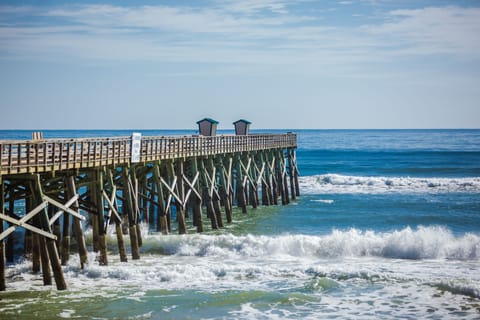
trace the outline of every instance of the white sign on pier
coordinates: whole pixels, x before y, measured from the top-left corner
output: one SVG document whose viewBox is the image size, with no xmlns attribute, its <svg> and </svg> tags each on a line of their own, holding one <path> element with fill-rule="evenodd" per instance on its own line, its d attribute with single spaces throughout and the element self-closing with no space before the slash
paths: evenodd
<svg viewBox="0 0 480 320">
<path fill-rule="evenodd" d="M 136 163 L 140 162 L 141 141 L 141 133 L 138 133 L 134 132 L 133 134 L 132 132 L 131 152 L 131 163 Z"/>
</svg>

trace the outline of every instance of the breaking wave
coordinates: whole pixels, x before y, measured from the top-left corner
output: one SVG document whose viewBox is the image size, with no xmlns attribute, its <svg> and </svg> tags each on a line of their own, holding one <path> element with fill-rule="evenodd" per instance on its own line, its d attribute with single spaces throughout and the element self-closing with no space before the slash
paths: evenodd
<svg viewBox="0 0 480 320">
<path fill-rule="evenodd" d="M 382 177 L 350 176 L 335 174 L 319 175 L 300 177 L 299 181 L 303 193 L 308 194 L 354 193 L 366 193 L 370 194 L 383 193 L 412 193 L 419 192 L 423 193 L 428 192 L 434 193 L 451 192 L 471 192 L 476 193 L 480 192 L 480 177 L 460 178 L 422 178 L 400 177 Z"/>
<path fill-rule="evenodd" d="M 264 236 L 251 235 L 237 236 L 231 234 L 211 236 L 207 235 L 175 236 L 162 237 L 158 236 L 152 236 L 146 239 L 144 250 L 156 250 L 161 246 L 163 254 L 185 256 L 215 256 L 221 258 L 266 257 L 286 256 L 304 258 L 318 258 L 359 257 L 367 256 L 397 259 L 440 259 L 463 260 L 476 260 L 480 258 L 480 239 L 478 235 L 468 233 L 462 236 L 454 236 L 450 230 L 443 227 L 419 227 L 418 229 L 406 228 L 402 230 L 391 232 L 362 231 L 357 229 L 352 229 L 344 231 L 334 229 L 330 234 L 322 236 L 294 235 Z"/>
</svg>

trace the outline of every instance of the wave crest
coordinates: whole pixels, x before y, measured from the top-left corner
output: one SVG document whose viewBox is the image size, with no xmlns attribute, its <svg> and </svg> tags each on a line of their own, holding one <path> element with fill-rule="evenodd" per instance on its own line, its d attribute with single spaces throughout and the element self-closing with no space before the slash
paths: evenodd
<svg viewBox="0 0 480 320">
<path fill-rule="evenodd" d="M 480 192 L 480 177 L 462 178 L 421 178 L 399 177 L 379 177 L 351 176 L 335 174 L 319 175 L 300 177 L 299 181 L 303 193 L 310 194 L 347 193 L 370 193 L 368 194 L 398 192 L 402 193 L 421 192 Z"/>
<path fill-rule="evenodd" d="M 146 239 L 146 251 L 162 246 L 164 254 L 187 256 L 213 256 L 221 258 L 264 257 L 275 257 L 284 256 L 292 258 L 320 258 L 361 257 L 366 256 L 399 259 L 441 259 L 464 260 L 477 260 L 480 256 L 480 237 L 473 234 L 466 234 L 460 237 L 454 236 L 450 230 L 442 227 L 420 227 L 416 229 L 407 228 L 398 231 L 383 233 L 353 229 L 344 231 L 340 230 L 333 230 L 330 234 L 322 236 L 293 235 L 263 236 L 245 235 L 247 236 L 221 235 L 211 236 L 207 235 L 175 236 L 164 237 L 158 236 L 150 236 Z"/>
</svg>

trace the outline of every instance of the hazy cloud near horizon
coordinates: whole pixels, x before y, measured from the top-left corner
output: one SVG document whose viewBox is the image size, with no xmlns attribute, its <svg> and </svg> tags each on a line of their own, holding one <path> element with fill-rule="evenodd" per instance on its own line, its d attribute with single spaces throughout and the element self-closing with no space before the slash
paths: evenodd
<svg viewBox="0 0 480 320">
<path fill-rule="evenodd" d="M 480 3 L 473 1 L 356 1 L 271 0 L 252 1 L 229 0 L 192 2 L 149 1 L 78 2 L 49 1 L 45 6 L 36 1 L 19 6 L 12 1 L 0 1 L 0 129 L 140 128 L 167 129 L 192 127 L 198 119 L 207 116 L 220 120 L 220 128 L 230 128 L 232 122 L 240 118 L 251 119 L 255 128 L 478 128 L 480 124 L 480 40 Z"/>
</svg>

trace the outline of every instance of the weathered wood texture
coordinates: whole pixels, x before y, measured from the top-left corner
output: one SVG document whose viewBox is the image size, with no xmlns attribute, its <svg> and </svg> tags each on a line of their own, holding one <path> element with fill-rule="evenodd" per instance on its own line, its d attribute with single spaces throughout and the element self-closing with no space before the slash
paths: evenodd
<svg viewBox="0 0 480 320">
<path fill-rule="evenodd" d="M 71 169 L 90 168 L 108 165 L 120 165 L 130 163 L 131 155 L 131 137 L 113 137 L 115 138 L 83 139 L 47 139 L 38 141 L 30 140 L 0 140 L 0 175 L 24 173 L 38 173 Z M 140 162 L 221 154 L 280 148 L 296 148 L 296 134 L 292 133 L 285 134 L 261 134 L 241 136 L 229 135 L 224 135 L 212 137 L 199 136 L 171 137 L 142 137 Z"/>
</svg>

